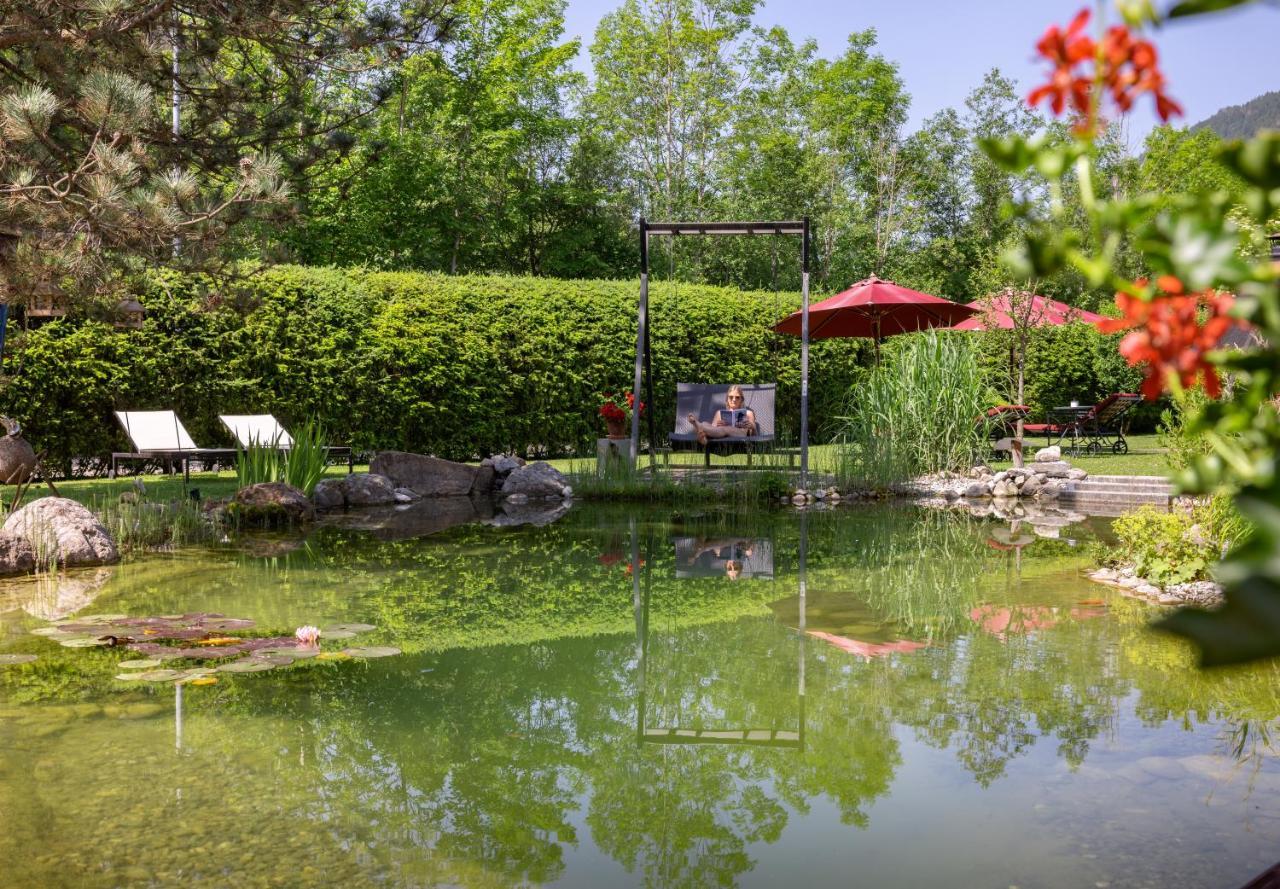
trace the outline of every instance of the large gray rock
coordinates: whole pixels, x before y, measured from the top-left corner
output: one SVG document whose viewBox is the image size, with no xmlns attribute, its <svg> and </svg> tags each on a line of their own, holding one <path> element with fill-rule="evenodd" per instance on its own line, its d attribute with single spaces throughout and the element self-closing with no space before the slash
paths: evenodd
<svg viewBox="0 0 1280 889">
<path fill-rule="evenodd" d="M 34 550 L 29 540 L 24 537 L 12 532 L 0 531 L 0 576 L 16 574 L 24 574 L 33 572 L 36 567 Z"/>
<path fill-rule="evenodd" d="M 246 525 L 272 527 L 313 521 L 315 517 L 315 507 L 302 491 L 284 482 L 272 482 L 252 485 L 239 490 L 231 505 L 231 510 L 238 520 Z"/>
<path fill-rule="evenodd" d="M 1065 478 L 1072 467 L 1068 462 L 1061 461 L 1035 463 L 1034 468 L 1037 473 L 1045 475 L 1051 478 Z"/>
<path fill-rule="evenodd" d="M 968 499 L 980 499 L 990 497 L 991 493 L 990 487 L 986 484 L 981 482 L 975 482 L 967 487 L 964 492 L 964 497 Z"/>
<path fill-rule="evenodd" d="M 452 462 L 429 456 L 397 451 L 379 452 L 370 464 L 370 472 L 385 476 L 391 481 L 393 488 L 407 488 L 424 497 L 466 496 L 474 493 L 488 493 L 477 490 L 479 471 L 477 467 Z"/>
<path fill-rule="evenodd" d="M 495 456 L 491 458 L 491 464 L 495 472 L 498 476 L 504 476 L 517 469 L 525 465 L 525 459 L 516 456 L 503 454 Z"/>
<path fill-rule="evenodd" d="M 374 473 L 353 473 L 343 477 L 326 479 L 318 483 L 312 494 L 312 501 L 318 509 L 358 508 L 384 505 L 396 502 L 396 486 L 385 476 Z"/>
<path fill-rule="evenodd" d="M 513 470 L 503 483 L 501 493 L 504 499 L 533 500 L 566 499 L 571 496 L 572 490 L 564 476 L 548 463 L 539 461 Z"/>
<path fill-rule="evenodd" d="M 1043 463 L 1056 462 L 1061 460 L 1061 447 L 1056 445 L 1041 448 L 1036 452 L 1033 463 Z"/>
<path fill-rule="evenodd" d="M 31 546 L 37 559 L 51 565 L 70 567 L 109 564 L 120 560 L 117 547 L 104 526 L 89 509 L 76 501 L 58 497 L 46 497 L 32 502 L 11 514 L 0 530 L 25 538 Z"/>
</svg>

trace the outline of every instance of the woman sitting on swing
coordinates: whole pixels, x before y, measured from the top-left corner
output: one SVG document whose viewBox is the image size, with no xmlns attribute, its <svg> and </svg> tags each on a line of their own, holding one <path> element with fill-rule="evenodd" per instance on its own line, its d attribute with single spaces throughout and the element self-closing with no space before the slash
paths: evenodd
<svg viewBox="0 0 1280 889">
<path fill-rule="evenodd" d="M 699 445 L 706 445 L 709 439 L 716 439 L 753 436 L 757 434 L 758 430 L 755 414 L 752 410 L 744 408 L 745 399 L 741 386 L 731 385 L 726 394 L 726 408 L 717 412 L 711 422 L 701 422 L 693 413 L 686 416 L 695 431 Z"/>
</svg>

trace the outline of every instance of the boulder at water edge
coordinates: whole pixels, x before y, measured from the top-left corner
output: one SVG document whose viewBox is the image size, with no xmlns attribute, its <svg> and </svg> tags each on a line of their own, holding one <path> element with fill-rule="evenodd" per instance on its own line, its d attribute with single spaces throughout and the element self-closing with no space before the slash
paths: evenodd
<svg viewBox="0 0 1280 889">
<path fill-rule="evenodd" d="M 489 494 L 488 489 L 481 487 L 478 468 L 429 456 L 397 451 L 386 451 L 376 454 L 370 465 L 370 472 L 384 476 L 391 481 L 393 488 L 406 488 L 423 497 L 467 496 L 474 494 Z M 491 483 L 492 473 L 491 468 L 487 476 Z"/>
<path fill-rule="evenodd" d="M 562 500 L 571 497 L 572 490 L 564 476 L 548 463 L 539 461 L 513 470 L 504 481 L 501 491 L 502 497 L 509 500 Z"/>
<path fill-rule="evenodd" d="M 30 542 L 24 537 L 12 532 L 0 531 L 0 576 L 31 573 L 35 570 L 35 554 Z"/>
<path fill-rule="evenodd" d="M 312 494 L 312 501 L 318 509 L 357 508 L 384 505 L 396 502 L 396 486 L 385 476 L 374 473 L 355 473 L 339 478 L 326 479 L 318 483 Z"/>
<path fill-rule="evenodd" d="M 312 521 L 315 517 L 315 507 L 302 491 L 284 482 L 270 482 L 248 486 L 238 491 L 229 509 L 236 519 L 245 525 L 271 527 Z"/>
<path fill-rule="evenodd" d="M 1033 463 L 1048 463 L 1060 461 L 1062 458 L 1060 446 L 1055 445 L 1041 448 L 1035 453 Z"/>
<path fill-rule="evenodd" d="M 32 502 L 11 514 L 0 530 L 26 539 L 39 559 L 55 562 L 58 566 L 70 567 L 109 564 L 120 560 L 117 547 L 105 528 L 90 510 L 76 501 L 59 497 L 46 497 Z"/>
</svg>

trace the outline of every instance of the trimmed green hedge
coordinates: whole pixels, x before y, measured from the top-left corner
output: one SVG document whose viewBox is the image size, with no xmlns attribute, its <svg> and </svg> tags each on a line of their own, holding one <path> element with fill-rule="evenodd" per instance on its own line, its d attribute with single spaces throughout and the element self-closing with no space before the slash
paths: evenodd
<svg viewBox="0 0 1280 889">
<path fill-rule="evenodd" d="M 315 416 L 334 440 L 363 450 L 397 448 L 464 460 L 501 451 L 553 454 L 590 452 L 605 429 L 597 413 L 599 391 L 629 389 L 634 359 L 637 284 L 633 281 L 569 281 L 544 278 L 393 273 L 280 266 L 228 289 L 200 279 L 161 275 L 144 299 L 148 312 L 143 330 L 118 333 L 95 321 L 61 320 L 22 334 L 12 328 L 3 371 L 12 378 L 0 394 L 0 412 L 20 419 L 33 443 L 66 470 L 74 457 L 102 456 L 127 445 L 111 413 L 115 409 L 175 409 L 198 444 L 212 446 L 230 443 L 216 416 L 222 413 L 272 412 L 288 427 Z M 769 333 L 768 326 L 797 305 L 799 297 L 681 284 L 656 286 L 651 294 L 655 416 L 660 434 L 673 428 L 676 382 L 778 382 L 778 429 L 783 436 L 798 434 L 799 341 Z M 811 429 L 820 441 L 851 389 L 868 344 L 860 340 L 815 343 L 811 361 Z"/>
</svg>

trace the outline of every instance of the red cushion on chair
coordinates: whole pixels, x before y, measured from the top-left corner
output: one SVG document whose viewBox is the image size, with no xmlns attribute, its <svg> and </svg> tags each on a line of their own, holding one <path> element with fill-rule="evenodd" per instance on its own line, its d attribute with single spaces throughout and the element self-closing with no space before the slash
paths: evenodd
<svg viewBox="0 0 1280 889">
<path fill-rule="evenodd" d="M 1038 433 L 1059 433 L 1063 431 L 1063 427 L 1056 424 L 1024 424 L 1023 429 L 1025 432 Z"/>
</svg>

